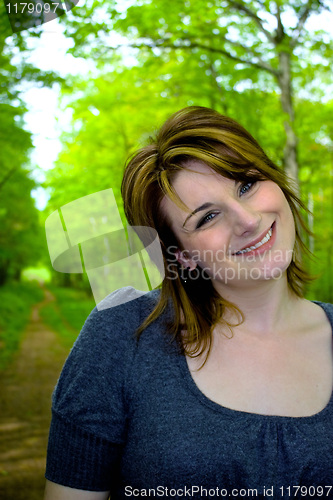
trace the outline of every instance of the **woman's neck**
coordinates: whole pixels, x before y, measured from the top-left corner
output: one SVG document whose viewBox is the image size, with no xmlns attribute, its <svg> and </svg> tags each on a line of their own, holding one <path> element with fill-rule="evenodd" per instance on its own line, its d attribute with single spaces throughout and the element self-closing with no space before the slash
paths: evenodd
<svg viewBox="0 0 333 500">
<path fill-rule="evenodd" d="M 237 329 L 256 336 L 269 335 L 282 335 L 297 319 L 297 311 L 303 300 L 291 291 L 288 285 L 286 277 L 283 277 L 278 280 L 256 281 L 253 287 L 249 286 L 245 287 L 230 286 L 226 287 L 215 287 L 221 296 L 238 307 L 242 312 L 244 316 L 244 322 Z M 233 323 L 237 320 L 233 314 L 226 311 L 225 319 L 229 322 Z"/>
</svg>

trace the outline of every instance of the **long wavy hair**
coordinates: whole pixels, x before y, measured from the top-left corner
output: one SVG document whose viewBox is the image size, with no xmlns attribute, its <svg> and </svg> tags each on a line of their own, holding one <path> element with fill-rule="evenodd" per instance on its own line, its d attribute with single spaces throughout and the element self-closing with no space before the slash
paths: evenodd
<svg viewBox="0 0 333 500">
<path fill-rule="evenodd" d="M 294 217 L 296 236 L 292 260 L 287 270 L 287 279 L 290 290 L 298 296 L 302 298 L 304 285 L 312 279 L 301 263 L 301 251 L 308 251 L 301 239 L 301 229 L 309 232 L 302 218 L 300 209 L 308 210 L 295 193 L 290 180 L 283 171 L 270 160 L 255 139 L 237 122 L 211 109 L 203 107 L 191 106 L 178 111 L 168 119 L 148 145 L 136 152 L 128 161 L 124 173 L 121 189 L 125 213 L 130 226 L 147 226 L 156 229 L 160 239 L 165 267 L 165 277 L 162 283 L 159 301 L 154 309 L 139 328 L 138 335 L 164 312 L 171 300 L 174 313 L 168 328 L 173 339 L 177 340 L 184 354 L 193 357 L 206 353 L 206 360 L 210 351 L 213 327 L 220 321 L 232 334 L 232 327 L 241 323 L 244 319 L 240 310 L 217 293 L 208 277 L 203 272 L 194 280 L 188 279 L 186 283 L 179 276 L 181 270 L 175 256 L 174 250 L 181 247 L 170 227 L 169 222 L 161 209 L 161 200 L 168 195 L 178 206 L 189 211 L 173 190 L 172 181 L 180 170 L 184 169 L 189 161 L 196 160 L 204 163 L 220 175 L 241 182 L 261 180 L 270 180 L 277 184 L 283 192 L 288 202 Z M 233 324 L 229 323 L 223 318 L 226 308 L 232 309 L 239 321 Z"/>
</svg>

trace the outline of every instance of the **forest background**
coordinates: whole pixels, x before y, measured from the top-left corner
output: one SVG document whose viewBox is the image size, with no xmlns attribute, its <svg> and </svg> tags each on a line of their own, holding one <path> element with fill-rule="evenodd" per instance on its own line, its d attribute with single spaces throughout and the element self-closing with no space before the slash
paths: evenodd
<svg viewBox="0 0 333 500">
<path fill-rule="evenodd" d="M 314 236 L 303 235 L 313 255 L 307 262 L 308 269 L 319 277 L 307 288 L 306 297 L 333 303 L 333 260 L 332 253 L 333 231 L 333 79 L 332 74 L 333 30 L 312 29 L 311 20 L 332 11 L 332 3 L 327 0 L 140 0 L 87 0 L 53 22 L 65 26 L 65 36 L 73 40 L 72 55 L 93 61 L 95 69 L 88 77 L 60 76 L 53 72 L 42 71 L 26 62 L 29 38 L 39 36 L 47 24 L 13 33 L 2 3 L 0 6 L 0 299 L 4 313 L 0 321 L 0 333 L 3 352 L 16 346 L 9 324 L 15 316 L 25 318 L 32 302 L 40 296 L 37 287 L 34 292 L 26 279 L 33 277 L 44 280 L 62 297 L 59 286 L 91 295 L 89 282 L 83 273 L 66 274 L 53 271 L 45 238 L 45 221 L 50 214 L 69 202 L 112 187 L 121 213 L 120 184 L 125 161 L 163 122 L 172 112 L 189 105 L 209 106 L 237 120 L 251 132 L 272 159 L 297 181 L 300 196 L 310 213 L 305 212 L 304 217 Z M 72 128 L 61 136 L 62 150 L 42 185 L 49 197 L 45 210 L 38 210 L 31 195 L 37 184 L 34 173 L 40 167 L 31 161 L 32 136 L 25 123 L 26 104 L 21 97 L 25 81 L 37 87 L 60 85 L 62 90 L 60 106 L 72 110 Z M 15 325 L 16 330 L 22 329 L 23 319 Z M 79 302 L 74 300 L 71 316 Z"/>
</svg>

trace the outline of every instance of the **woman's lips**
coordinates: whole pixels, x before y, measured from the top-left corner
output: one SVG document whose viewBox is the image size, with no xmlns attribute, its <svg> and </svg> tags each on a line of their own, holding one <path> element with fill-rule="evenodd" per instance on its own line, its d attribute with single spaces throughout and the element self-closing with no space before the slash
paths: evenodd
<svg viewBox="0 0 333 500">
<path fill-rule="evenodd" d="M 273 246 L 275 239 L 276 233 L 275 220 L 271 227 L 267 230 L 260 236 L 236 252 L 232 254 L 238 256 L 247 255 L 251 255 L 261 253 L 268 250 Z M 254 249 L 246 251 L 243 251 L 246 249 L 256 245 L 266 237 L 271 230 L 271 234 L 269 239 L 261 245 Z"/>
</svg>

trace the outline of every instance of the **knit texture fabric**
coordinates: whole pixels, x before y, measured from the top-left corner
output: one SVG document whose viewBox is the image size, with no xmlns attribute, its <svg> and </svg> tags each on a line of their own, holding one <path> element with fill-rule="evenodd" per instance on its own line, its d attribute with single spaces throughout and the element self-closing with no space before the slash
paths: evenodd
<svg viewBox="0 0 333 500">
<path fill-rule="evenodd" d="M 290 498 L 293 494 L 293 486 L 314 487 L 325 486 L 323 497 L 333 499 L 333 396 L 322 411 L 310 417 L 289 417 L 254 414 L 230 409 L 217 404 L 206 397 L 195 384 L 188 369 L 186 360 L 166 334 L 166 322 L 170 317 L 169 310 L 145 330 L 138 341 L 135 336 L 136 329 L 153 308 L 158 298 L 159 291 L 154 291 L 123 304 L 93 311 L 88 318 L 67 360 L 53 395 L 52 416 L 48 449 L 46 478 L 56 483 L 79 489 L 95 491 L 111 491 L 111 500 L 139 496 L 161 496 L 165 498 L 202 498 L 214 496 L 230 496 L 233 489 L 255 489 L 257 498 L 268 498 L 267 491 L 274 491 L 274 498 Z M 121 289 L 108 296 L 106 307 L 119 300 L 119 293 L 126 293 L 127 289 Z M 333 326 L 333 305 L 317 302 L 324 310 Z"/>
</svg>

